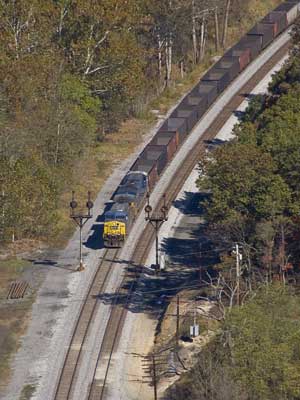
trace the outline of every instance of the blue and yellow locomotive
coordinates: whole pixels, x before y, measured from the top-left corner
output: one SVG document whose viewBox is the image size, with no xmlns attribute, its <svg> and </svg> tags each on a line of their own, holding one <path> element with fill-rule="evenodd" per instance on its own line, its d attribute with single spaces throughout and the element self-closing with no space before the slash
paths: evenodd
<svg viewBox="0 0 300 400">
<path fill-rule="evenodd" d="M 105 247 L 122 247 L 127 235 L 134 220 L 144 202 L 145 197 L 148 189 L 148 181 L 146 172 L 133 171 L 129 171 L 116 191 L 112 199 L 112 206 L 104 213 L 104 225 L 103 238 Z"/>
</svg>

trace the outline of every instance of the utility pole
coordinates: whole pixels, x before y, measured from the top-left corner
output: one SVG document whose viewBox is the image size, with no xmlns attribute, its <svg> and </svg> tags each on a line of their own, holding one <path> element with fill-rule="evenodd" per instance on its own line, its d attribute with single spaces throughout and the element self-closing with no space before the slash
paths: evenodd
<svg viewBox="0 0 300 400">
<path fill-rule="evenodd" d="M 180 319 L 180 299 L 179 295 L 177 295 L 177 299 L 176 316 L 176 348 L 178 348 L 179 344 L 179 331 L 180 323 L 179 325 Z"/>
<path fill-rule="evenodd" d="M 150 196 L 148 192 L 147 197 L 147 204 L 145 208 L 145 215 L 146 213 L 145 220 L 148 222 L 154 227 L 156 236 L 156 258 L 155 269 L 156 273 L 160 273 L 159 252 L 159 242 L 158 233 L 160 228 L 163 224 L 164 222 L 168 220 L 167 211 L 168 213 L 168 208 L 166 205 L 166 196 L 164 193 L 163 200 L 163 204 L 160 210 L 160 215 L 154 216 L 156 215 L 150 215 L 152 211 L 152 208 L 149 202 Z"/>
<path fill-rule="evenodd" d="M 81 271 L 85 270 L 82 258 L 82 229 L 86 222 L 91 218 L 92 218 L 91 210 L 93 207 L 93 203 L 90 198 L 91 194 L 92 193 L 88 192 L 88 198 L 86 204 L 86 206 L 88 210 L 87 214 L 85 214 L 79 213 L 75 214 L 75 209 L 77 208 L 78 204 L 75 200 L 75 193 L 76 192 L 72 191 L 72 199 L 70 203 L 70 218 L 72 218 L 79 227 L 80 244 L 79 245 L 79 266 L 76 271 Z"/>
<path fill-rule="evenodd" d="M 236 255 L 236 270 L 237 288 L 237 305 L 240 305 L 240 277 L 241 273 L 240 268 L 240 262 L 242 259 L 242 255 L 239 251 L 239 245 L 237 242 L 235 245 L 235 249 L 232 253 Z"/>
<path fill-rule="evenodd" d="M 154 400 L 157 400 L 157 385 L 156 368 L 156 363 L 155 356 L 156 355 L 152 354 L 152 361 L 153 375 L 153 379 L 154 395 Z"/>
<path fill-rule="evenodd" d="M 202 244 L 203 243 L 199 242 L 199 250 L 198 259 L 199 275 L 199 282 L 201 286 L 202 283 Z"/>
</svg>

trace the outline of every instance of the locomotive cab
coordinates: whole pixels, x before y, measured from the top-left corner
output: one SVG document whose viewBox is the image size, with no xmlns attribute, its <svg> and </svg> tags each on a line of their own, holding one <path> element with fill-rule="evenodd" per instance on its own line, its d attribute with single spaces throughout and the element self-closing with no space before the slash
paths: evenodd
<svg viewBox="0 0 300 400">
<path fill-rule="evenodd" d="M 104 243 L 105 247 L 122 247 L 126 237 L 128 221 L 128 216 L 127 203 L 123 204 L 115 203 L 110 211 L 107 211 L 105 214 L 104 228 L 103 235 Z"/>
<path fill-rule="evenodd" d="M 128 218 L 126 213 L 119 211 L 110 211 L 105 214 L 105 219 L 103 236 L 104 242 L 105 247 L 121 247 L 125 240 L 126 234 L 126 222 Z"/>
</svg>

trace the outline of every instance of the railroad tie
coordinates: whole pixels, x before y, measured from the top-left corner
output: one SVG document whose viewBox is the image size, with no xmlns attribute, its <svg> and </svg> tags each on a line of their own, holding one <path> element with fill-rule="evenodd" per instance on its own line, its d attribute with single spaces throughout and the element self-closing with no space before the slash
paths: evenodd
<svg viewBox="0 0 300 400">
<path fill-rule="evenodd" d="M 8 300 L 12 300 L 17 299 L 24 298 L 26 292 L 29 287 L 29 285 L 26 281 L 22 281 L 20 282 L 12 282 L 10 286 L 8 291 L 7 298 Z"/>
</svg>

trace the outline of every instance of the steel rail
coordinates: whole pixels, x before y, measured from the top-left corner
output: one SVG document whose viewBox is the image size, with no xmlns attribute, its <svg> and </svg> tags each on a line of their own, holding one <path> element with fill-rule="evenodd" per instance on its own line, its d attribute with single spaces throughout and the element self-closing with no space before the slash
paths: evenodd
<svg viewBox="0 0 300 400">
<path fill-rule="evenodd" d="M 93 281 L 90 286 L 87 297 L 82 307 L 71 341 L 66 357 L 55 395 L 55 400 L 70 400 L 74 392 L 76 379 L 79 371 L 83 346 L 88 334 L 98 302 L 96 297 L 103 291 L 109 275 L 110 268 L 117 256 L 119 250 L 107 250 L 103 259 L 98 268 Z M 288 51 L 289 42 L 280 48 L 248 81 L 234 96 L 227 105 L 200 137 L 197 143 L 178 168 L 175 176 L 166 191 L 167 195 L 166 201 L 168 206 L 172 204 L 184 183 L 205 152 L 206 146 L 205 142 L 213 139 L 230 116 L 245 99 L 244 93 L 250 93 L 253 89 Z M 130 277 L 128 273 L 124 278 L 117 292 L 115 303 L 112 308 L 105 331 L 88 396 L 88 400 L 105 400 L 107 379 L 113 354 L 115 349 L 124 323 L 129 303 L 134 290 L 135 281 L 129 281 Z M 132 264 L 142 266 L 145 262 L 150 248 L 155 238 L 155 233 L 151 225 L 146 225 L 142 237 L 138 241 L 134 250 Z M 164 202 L 162 196 L 153 212 L 158 212 Z M 113 253 L 109 260 L 105 265 L 105 259 L 108 253 Z M 103 374 L 99 377 L 99 366 L 102 366 Z M 126 300 L 121 304 L 116 304 L 121 302 L 123 296 Z M 124 288 L 129 284 L 129 289 Z"/>
<path fill-rule="evenodd" d="M 111 267 L 118 254 L 119 249 L 107 249 L 96 271 L 91 283 L 86 297 L 81 308 L 64 362 L 62 370 L 56 390 L 55 396 L 55 400 L 67 400 L 71 399 L 73 394 L 76 380 L 78 376 L 84 345 L 88 337 L 89 330 L 91 326 L 96 309 L 99 304 L 98 299 L 99 294 L 103 292 L 111 272 Z"/>
<path fill-rule="evenodd" d="M 167 195 L 166 202 L 169 207 L 176 198 L 186 180 L 205 152 L 207 146 L 205 142 L 214 139 L 217 134 L 228 119 L 232 114 L 245 99 L 244 93 L 250 93 L 255 87 L 267 74 L 284 56 L 287 52 L 289 47 L 289 42 L 280 48 L 274 55 L 270 57 L 260 69 L 243 86 L 234 96 L 223 110 L 201 136 L 191 152 L 187 155 L 182 163 L 177 170 L 175 178 L 172 181 L 166 191 Z M 121 296 L 125 292 L 124 288 L 128 282 L 129 277 L 125 276 L 121 284 L 108 322 L 98 358 L 97 364 L 94 372 L 94 376 L 88 396 L 88 400 L 104 400 L 106 395 L 107 390 L 106 385 L 110 366 L 113 354 L 121 332 L 126 316 L 127 310 L 133 291 L 135 285 L 132 280 L 128 291 L 125 304 L 116 304 Z M 153 228 L 148 224 L 144 230 L 142 236 L 138 241 L 135 248 L 132 259 L 132 264 L 142 266 L 145 262 L 150 248 L 155 238 L 155 233 Z M 154 213 L 159 212 L 164 200 L 162 196 L 154 210 Z M 103 370 L 103 363 L 105 363 L 104 372 L 101 377 L 97 376 L 97 371 L 99 367 Z"/>
</svg>

